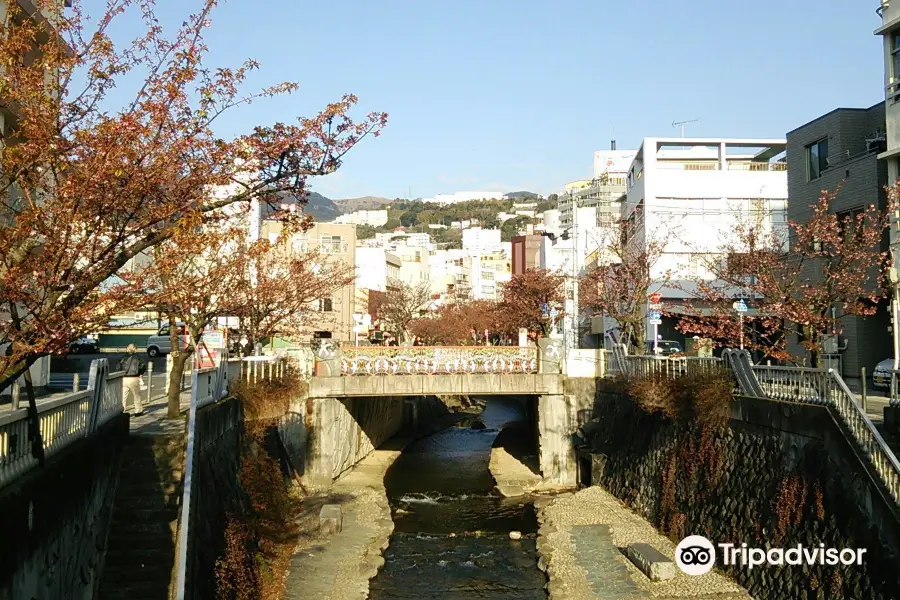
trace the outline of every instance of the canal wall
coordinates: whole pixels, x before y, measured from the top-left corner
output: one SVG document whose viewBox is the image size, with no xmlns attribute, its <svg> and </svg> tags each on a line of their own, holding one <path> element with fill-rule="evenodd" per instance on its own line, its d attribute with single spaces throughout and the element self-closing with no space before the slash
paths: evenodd
<svg viewBox="0 0 900 600">
<path fill-rule="evenodd" d="M 104 425 L 90 437 L 76 442 L 0 491 L 0 551 L 0 599 L 5 600 L 96 597 L 100 582 L 121 459 L 128 437 L 128 415 L 119 415 Z"/>
<path fill-rule="evenodd" d="M 608 490 L 676 542 L 688 535 L 703 535 L 715 544 L 727 542 L 765 548 L 807 547 L 866 548 L 863 566 L 740 567 L 716 565 L 742 584 L 758 600 L 793 598 L 895 598 L 900 592 L 900 574 L 895 566 L 900 555 L 900 521 L 896 507 L 868 473 L 866 464 L 825 407 L 784 403 L 750 398 L 735 398 L 724 427 L 714 429 L 694 421 L 678 421 L 642 411 L 619 387 L 599 380 L 595 385 L 584 385 L 578 392 L 581 405 L 593 404 L 590 421 L 582 426 L 583 452 L 591 467 L 582 477 Z"/>
<path fill-rule="evenodd" d="M 314 485 L 328 485 L 388 440 L 398 435 L 413 435 L 450 413 L 450 409 L 437 397 L 430 396 L 420 397 L 383 396 L 377 397 L 305 398 L 292 402 L 288 413 L 279 423 L 279 433 L 292 468 L 306 483 Z"/>
</svg>

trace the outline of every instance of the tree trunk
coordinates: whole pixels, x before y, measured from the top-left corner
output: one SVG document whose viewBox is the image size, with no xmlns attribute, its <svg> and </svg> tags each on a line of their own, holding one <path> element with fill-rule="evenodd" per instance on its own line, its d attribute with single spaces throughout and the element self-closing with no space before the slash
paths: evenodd
<svg viewBox="0 0 900 600">
<path fill-rule="evenodd" d="M 189 351 L 184 351 L 172 356 L 172 369 L 169 376 L 167 418 L 178 418 L 180 415 L 180 404 L 181 388 L 185 366 L 191 355 Z"/>
</svg>

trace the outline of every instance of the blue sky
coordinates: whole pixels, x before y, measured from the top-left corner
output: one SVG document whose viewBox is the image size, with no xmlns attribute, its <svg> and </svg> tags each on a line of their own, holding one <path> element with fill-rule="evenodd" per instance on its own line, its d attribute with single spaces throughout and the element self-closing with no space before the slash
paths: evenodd
<svg viewBox="0 0 900 600">
<path fill-rule="evenodd" d="M 875 12 L 877 0 L 686 1 L 536 0 L 377 1 L 230 0 L 216 10 L 208 39 L 211 65 L 233 65 L 250 56 L 263 64 L 254 86 L 290 79 L 302 84 L 299 94 L 258 104 L 223 121 L 223 132 L 248 130 L 252 125 L 308 115 L 346 91 L 358 94 L 362 110 L 386 110 L 391 118 L 385 133 L 352 151 L 338 174 L 310 182 L 313 189 L 333 198 L 367 195 L 424 197 L 463 190 L 529 190 L 547 194 L 591 173 L 593 150 L 607 149 L 614 130 L 619 149 L 634 148 L 644 136 L 677 136 L 674 120 L 700 119 L 687 129 L 687 135 L 725 137 L 776 137 L 838 106 L 869 106 L 884 98 L 881 41 L 871 33 L 881 23 Z M 183 17 L 197 2 L 162 0 L 164 20 Z"/>
</svg>

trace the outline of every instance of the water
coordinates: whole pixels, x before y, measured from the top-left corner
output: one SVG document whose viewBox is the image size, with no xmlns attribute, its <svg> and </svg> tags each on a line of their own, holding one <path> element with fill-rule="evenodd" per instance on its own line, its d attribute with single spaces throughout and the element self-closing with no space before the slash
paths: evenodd
<svg viewBox="0 0 900 600">
<path fill-rule="evenodd" d="M 482 598 L 519 600 L 546 599 L 544 574 L 536 566 L 535 534 L 538 521 L 529 499 L 502 499 L 492 494 L 493 480 L 489 471 L 490 448 L 501 428 L 525 418 L 520 405 L 510 399 L 493 398 L 488 401 L 482 416 L 486 429 L 473 429 L 467 426 L 453 427 L 409 446 L 386 474 L 385 482 L 392 509 L 395 528 L 385 555 L 385 565 L 371 584 L 370 600 L 415 599 L 456 600 Z M 523 539 L 514 542 L 507 534 L 513 530 L 522 531 Z"/>
</svg>

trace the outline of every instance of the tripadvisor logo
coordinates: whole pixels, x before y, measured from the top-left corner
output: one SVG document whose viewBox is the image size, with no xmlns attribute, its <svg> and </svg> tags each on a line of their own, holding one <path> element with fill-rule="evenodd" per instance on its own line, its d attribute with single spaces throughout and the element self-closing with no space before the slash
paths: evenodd
<svg viewBox="0 0 900 600">
<path fill-rule="evenodd" d="M 806 547 L 801 544 L 787 548 L 760 548 L 750 547 L 746 544 L 717 543 L 723 566 L 745 567 L 749 569 L 759 566 L 792 566 L 807 565 L 838 566 L 862 565 L 866 549 L 842 548 L 826 548 L 823 543 L 816 547 Z M 675 552 L 676 565 L 686 574 L 698 576 L 709 572 L 716 565 L 717 547 L 705 537 L 694 535 L 684 538 L 677 546 Z"/>
</svg>

